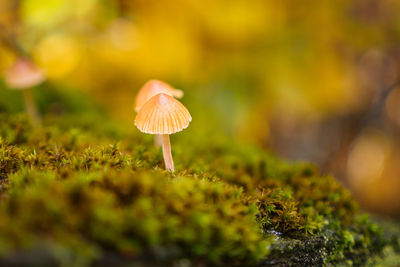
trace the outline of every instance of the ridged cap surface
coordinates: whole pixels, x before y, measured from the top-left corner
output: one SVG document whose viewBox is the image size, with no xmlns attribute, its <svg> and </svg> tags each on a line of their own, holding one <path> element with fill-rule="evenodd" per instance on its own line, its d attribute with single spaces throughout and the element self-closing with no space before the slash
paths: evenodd
<svg viewBox="0 0 400 267">
<path fill-rule="evenodd" d="M 158 94 L 163 93 L 177 98 L 181 98 L 183 95 L 183 91 L 174 88 L 168 84 L 164 82 L 157 80 L 150 80 L 143 85 L 138 94 L 136 98 L 135 105 L 135 110 L 136 112 L 152 97 Z"/>
<path fill-rule="evenodd" d="M 142 132 L 150 134 L 172 134 L 181 131 L 186 128 L 187 128 L 192 118 L 186 107 L 177 100 L 166 94 L 162 93 L 154 96 L 147 101 L 140 109 L 135 119 L 135 125 Z"/>
</svg>

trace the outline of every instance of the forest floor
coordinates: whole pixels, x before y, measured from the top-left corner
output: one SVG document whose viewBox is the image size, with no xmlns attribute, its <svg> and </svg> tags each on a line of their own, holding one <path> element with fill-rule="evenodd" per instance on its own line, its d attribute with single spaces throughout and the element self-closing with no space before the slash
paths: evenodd
<svg viewBox="0 0 400 267">
<path fill-rule="evenodd" d="M 78 266 L 99 265 L 154 265 L 199 266 L 210 265 L 285 266 L 358 265 L 379 266 L 395 266 L 400 264 L 400 231 L 397 224 L 386 222 L 377 222 L 361 211 L 357 203 L 346 189 L 332 177 L 321 175 L 312 164 L 287 162 L 256 146 L 239 143 L 204 127 L 204 131 L 186 131 L 172 136 L 172 148 L 176 166 L 175 173 L 165 172 L 161 149 L 154 146 L 154 136 L 141 134 L 132 124 L 124 124 L 109 118 L 103 110 L 91 102 L 88 97 L 62 91 L 42 89 L 39 101 L 41 111 L 44 115 L 42 128 L 33 128 L 23 110 L 17 93 L 0 89 L 0 211 L 0 265 Z"/>
</svg>

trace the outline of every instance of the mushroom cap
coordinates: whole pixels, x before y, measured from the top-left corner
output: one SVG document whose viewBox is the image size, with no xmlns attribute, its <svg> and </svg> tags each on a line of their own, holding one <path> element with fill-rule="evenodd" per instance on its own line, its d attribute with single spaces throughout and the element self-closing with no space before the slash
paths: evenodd
<svg viewBox="0 0 400 267">
<path fill-rule="evenodd" d="M 141 87 L 141 88 L 136 98 L 135 105 L 135 111 L 138 112 L 141 107 L 152 97 L 157 94 L 162 93 L 178 98 L 181 98 L 183 95 L 183 91 L 174 88 L 168 84 L 164 82 L 157 80 L 151 80 L 147 82 Z"/>
<path fill-rule="evenodd" d="M 8 86 L 15 89 L 26 89 L 41 83 L 45 80 L 45 76 L 43 72 L 29 61 L 24 59 L 17 59 L 11 67 L 5 71 L 5 81 Z"/>
<path fill-rule="evenodd" d="M 150 134 L 172 134 L 181 131 L 186 128 L 187 128 L 192 118 L 189 112 L 185 106 L 171 96 L 163 93 L 160 93 L 149 99 L 140 109 L 135 119 L 135 125 L 142 132 Z"/>
</svg>

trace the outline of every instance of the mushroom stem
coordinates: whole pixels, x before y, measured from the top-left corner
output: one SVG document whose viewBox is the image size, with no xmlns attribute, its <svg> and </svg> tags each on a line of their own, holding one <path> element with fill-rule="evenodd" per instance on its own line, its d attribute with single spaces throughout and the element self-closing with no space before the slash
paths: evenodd
<svg viewBox="0 0 400 267">
<path fill-rule="evenodd" d="M 21 91 L 23 91 L 23 96 L 25 104 L 26 111 L 28 114 L 34 126 L 36 127 L 40 126 L 41 122 L 39 113 L 38 112 L 36 107 L 31 89 L 26 89 Z"/>
<path fill-rule="evenodd" d="M 154 143 L 156 147 L 161 147 L 163 142 L 163 138 L 162 135 L 156 134 L 158 135 L 155 135 Z"/>
<path fill-rule="evenodd" d="M 174 165 L 172 156 L 171 152 L 171 148 L 170 139 L 168 134 L 163 134 L 162 137 L 162 148 L 165 165 L 166 169 L 172 172 L 174 172 Z"/>
</svg>

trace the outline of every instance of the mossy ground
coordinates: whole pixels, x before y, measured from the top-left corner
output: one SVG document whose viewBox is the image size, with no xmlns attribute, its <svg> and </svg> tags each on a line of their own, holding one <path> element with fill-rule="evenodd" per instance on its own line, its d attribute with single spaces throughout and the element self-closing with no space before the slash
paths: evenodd
<svg viewBox="0 0 400 267">
<path fill-rule="evenodd" d="M 29 265 L 122 265 L 131 262 L 145 265 L 180 264 L 312 266 L 329 265 L 374 265 L 381 255 L 391 255 L 391 262 L 398 261 L 399 239 L 395 232 L 385 233 L 382 228 L 361 211 L 349 192 L 332 177 L 320 175 L 314 166 L 302 163 L 290 164 L 257 147 L 237 143 L 202 126 L 173 137 L 172 143 L 177 172 L 172 174 L 164 170 L 161 151 L 154 146 L 152 137 L 138 132 L 132 124 L 124 125 L 108 118 L 102 110 L 75 93 L 43 87 L 37 95 L 44 118 L 44 126 L 39 129 L 32 128 L 26 116 L 19 112 L 22 107 L 17 93 L 1 89 L 0 120 L 0 265 L 24 264 Z"/>
</svg>

